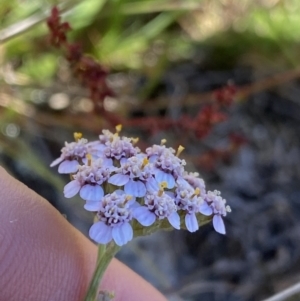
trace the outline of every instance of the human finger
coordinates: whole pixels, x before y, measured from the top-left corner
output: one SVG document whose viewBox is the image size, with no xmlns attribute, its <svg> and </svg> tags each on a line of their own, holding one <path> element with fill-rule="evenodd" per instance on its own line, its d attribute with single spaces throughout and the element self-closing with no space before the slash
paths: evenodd
<svg viewBox="0 0 300 301">
<path fill-rule="evenodd" d="M 93 244 L 63 218 L 60 213 L 45 200 L 27 187 L 9 175 L 4 169 L 0 167 L 0 300 L 11 301 L 25 300 L 30 301 L 81 301 L 85 294 L 95 266 L 97 249 Z M 113 260 L 105 274 L 101 285 L 102 289 L 114 291 L 116 296 L 115 301 L 167 301 L 164 297 L 148 283 L 124 265 L 117 260 Z"/>
</svg>

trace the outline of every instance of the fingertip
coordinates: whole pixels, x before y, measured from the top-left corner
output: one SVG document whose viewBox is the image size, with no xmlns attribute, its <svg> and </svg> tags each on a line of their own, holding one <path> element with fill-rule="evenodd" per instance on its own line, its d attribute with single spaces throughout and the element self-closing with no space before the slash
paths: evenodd
<svg viewBox="0 0 300 301">
<path fill-rule="evenodd" d="M 52 301 L 63 301 L 67 300 L 82 301 L 95 267 L 97 252 L 96 246 L 92 243 L 62 217 L 60 213 L 45 200 L 27 187 L 12 177 L 0 166 L 0 260 L 0 300 L 11 301 L 27 300 Z M 167 301 L 157 290 L 126 266 L 114 259 L 111 263 L 103 278 L 101 288 L 111 291 L 115 291 L 116 296 L 115 301 Z"/>
</svg>

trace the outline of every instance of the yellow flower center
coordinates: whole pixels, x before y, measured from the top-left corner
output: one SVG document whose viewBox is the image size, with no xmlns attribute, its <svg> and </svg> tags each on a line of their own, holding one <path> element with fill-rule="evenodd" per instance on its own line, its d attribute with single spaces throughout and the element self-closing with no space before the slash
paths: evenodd
<svg viewBox="0 0 300 301">
<path fill-rule="evenodd" d="M 180 145 L 177 150 L 176 156 L 179 157 L 179 156 L 185 148 L 184 147 Z"/>
<path fill-rule="evenodd" d="M 161 145 L 162 145 L 166 144 L 167 140 L 166 139 L 162 139 L 161 141 Z"/>
<path fill-rule="evenodd" d="M 92 162 L 92 158 L 91 154 L 86 154 L 86 157 L 88 161 L 87 164 L 89 166 L 91 166 Z"/>
<path fill-rule="evenodd" d="M 160 188 L 158 194 L 158 196 L 162 196 L 163 192 L 164 194 L 164 190 L 167 186 L 167 183 L 168 182 L 164 181 L 159 184 Z"/>
<path fill-rule="evenodd" d="M 78 142 L 78 140 L 82 138 L 83 134 L 82 136 L 82 133 L 78 132 L 74 132 L 73 136 L 74 136 L 75 141 Z"/>
</svg>

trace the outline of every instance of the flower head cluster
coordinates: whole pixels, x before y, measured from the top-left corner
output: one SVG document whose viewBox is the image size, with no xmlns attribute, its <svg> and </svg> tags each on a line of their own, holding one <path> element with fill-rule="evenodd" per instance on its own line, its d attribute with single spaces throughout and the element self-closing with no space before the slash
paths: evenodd
<svg viewBox="0 0 300 301">
<path fill-rule="evenodd" d="M 85 202 L 84 208 L 95 213 L 96 221 L 91 228 L 89 233 L 91 238 L 98 243 L 105 244 L 113 240 L 120 246 L 131 240 L 135 232 L 135 227 L 139 224 L 150 229 L 169 228 L 179 229 L 182 227 L 191 232 L 197 231 L 199 227 L 199 220 L 207 215 L 207 220 L 212 220 L 214 228 L 217 232 L 225 234 L 225 226 L 222 218 L 230 211 L 230 207 L 226 205 L 226 201 L 221 197 L 219 191 L 206 191 L 205 183 L 197 173 L 189 173 L 184 170 L 185 161 L 178 157 L 184 148 L 180 146 L 177 151 L 164 145 L 165 140 L 159 145 L 154 145 L 143 152 L 135 146 L 138 139 L 124 137 L 120 137 L 121 126 L 116 126 L 116 134 L 104 129 L 97 141 L 89 142 L 81 137 L 79 133 L 74 134 L 75 142 L 66 143 L 59 158 L 54 161 L 51 166 L 59 165 L 59 173 L 70 173 L 72 179 L 64 188 L 65 197 L 70 198 L 78 194 Z"/>
<path fill-rule="evenodd" d="M 83 136 L 79 133 L 74 133 L 75 142 L 67 143 L 66 141 L 64 146 L 61 151 L 61 156 L 52 162 L 50 166 L 52 167 L 58 165 L 59 163 L 59 167 L 58 172 L 64 174 L 69 174 L 74 173 L 79 170 L 78 169 L 80 164 L 84 163 L 84 161 L 88 152 L 87 147 L 87 140 L 83 138 L 80 138 Z"/>
<path fill-rule="evenodd" d="M 130 223 L 133 217 L 131 208 L 134 201 L 131 196 L 129 196 L 121 190 L 117 190 L 110 194 L 105 195 L 101 200 L 98 207 L 97 212 L 98 221 L 92 226 L 89 232 L 91 238 L 97 242 L 101 244 L 106 244 L 113 239 L 115 240 L 116 244 L 121 245 L 125 244 L 133 238 L 133 231 L 132 227 Z"/>
</svg>

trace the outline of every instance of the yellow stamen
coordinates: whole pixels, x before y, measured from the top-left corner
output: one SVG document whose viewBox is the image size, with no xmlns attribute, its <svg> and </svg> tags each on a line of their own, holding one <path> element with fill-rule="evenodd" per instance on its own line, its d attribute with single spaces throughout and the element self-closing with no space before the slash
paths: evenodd
<svg viewBox="0 0 300 301">
<path fill-rule="evenodd" d="M 160 188 L 158 194 L 158 196 L 162 196 L 163 192 L 164 194 L 164 190 L 167 186 L 167 183 L 168 182 L 164 181 L 159 184 Z"/>
<path fill-rule="evenodd" d="M 73 136 L 74 136 L 75 141 L 78 142 L 78 140 L 82 138 L 83 134 L 82 136 L 82 133 L 78 132 L 74 132 Z"/>
<path fill-rule="evenodd" d="M 87 164 L 89 166 L 91 166 L 92 162 L 92 158 L 91 154 L 86 154 L 86 157 L 88 161 Z"/>
<path fill-rule="evenodd" d="M 164 181 L 160 183 L 160 187 L 161 189 L 165 189 L 167 187 L 167 183 L 168 182 Z"/>
<path fill-rule="evenodd" d="M 133 197 L 131 195 L 127 195 L 125 199 L 124 205 L 125 204 L 130 201 Z"/>
<path fill-rule="evenodd" d="M 114 138 L 118 137 L 120 132 L 121 132 L 122 128 L 122 125 L 121 124 L 117 124 L 119 125 L 115 126 L 116 132 L 113 136 L 113 138 L 112 136 L 110 140 L 111 142 L 115 139 Z"/>
<path fill-rule="evenodd" d="M 180 145 L 177 150 L 176 156 L 179 157 L 179 156 L 185 148 L 184 147 Z"/>
<path fill-rule="evenodd" d="M 149 162 L 149 161 L 146 157 L 145 159 L 144 157 L 142 165 L 142 170 Z"/>
<path fill-rule="evenodd" d="M 137 138 L 132 138 L 132 143 L 135 144 L 139 141 L 139 140 L 138 136 Z"/>
<path fill-rule="evenodd" d="M 162 139 L 161 141 L 161 145 L 163 145 L 168 141 L 166 139 Z"/>
<path fill-rule="evenodd" d="M 192 198 L 195 196 L 199 196 L 201 193 L 200 189 L 197 187 L 194 191 L 194 195 L 193 193 Z"/>
<path fill-rule="evenodd" d="M 122 129 L 122 125 L 120 124 L 118 124 L 115 128 L 117 133 L 120 133 Z"/>
</svg>

